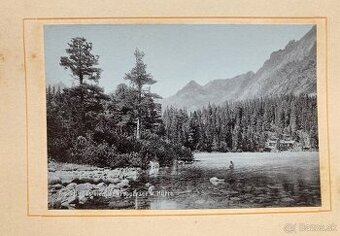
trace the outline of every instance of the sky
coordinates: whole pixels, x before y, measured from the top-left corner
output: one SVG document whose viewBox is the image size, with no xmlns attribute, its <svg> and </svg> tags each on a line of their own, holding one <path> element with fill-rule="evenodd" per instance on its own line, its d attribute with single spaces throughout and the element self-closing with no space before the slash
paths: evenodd
<svg viewBox="0 0 340 236">
<path fill-rule="evenodd" d="M 212 80 L 231 78 L 249 71 L 256 72 L 270 56 L 272 52 L 284 48 L 290 40 L 298 40 L 311 29 L 312 25 L 292 25 L 216 24 L 150 24 L 130 25 L 109 24 L 105 25 L 44 25 L 45 58 L 45 71 L 48 84 L 56 84 L 61 82 L 70 87 L 75 81 L 70 75 L 71 71 L 65 70 L 59 65 L 60 57 L 67 55 L 65 50 L 68 46 L 67 44 L 73 37 L 84 37 L 93 44 L 92 54 L 99 55 L 99 67 L 103 70 L 99 84 L 107 92 L 113 92 L 118 84 L 126 82 L 123 77 L 134 66 L 135 60 L 133 53 L 137 47 L 145 53 L 144 61 L 147 65 L 147 70 L 158 82 L 152 86 L 151 90 L 165 98 L 174 94 L 192 80 L 202 85 Z"/>
</svg>

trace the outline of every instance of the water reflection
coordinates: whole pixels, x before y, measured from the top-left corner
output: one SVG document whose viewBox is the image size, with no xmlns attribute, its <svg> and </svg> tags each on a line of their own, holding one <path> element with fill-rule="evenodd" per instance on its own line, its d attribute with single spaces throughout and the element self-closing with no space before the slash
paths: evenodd
<svg viewBox="0 0 340 236">
<path fill-rule="evenodd" d="M 318 153 L 240 153 L 218 153 L 202 154 L 195 154 L 196 161 L 190 164 L 176 163 L 171 167 L 160 167 L 155 163 L 150 164 L 150 170 L 138 180 L 130 183 L 131 191 L 144 193 L 133 198 L 114 198 L 109 201 L 97 199 L 95 204 L 106 204 L 102 208 L 121 209 L 203 209 L 236 208 L 283 207 L 306 206 L 320 206 L 321 202 Z M 229 165 L 232 159 L 234 163 L 234 168 L 230 170 Z"/>
<path fill-rule="evenodd" d="M 175 163 L 172 167 L 160 168 L 158 177 L 148 179 L 157 189 L 163 189 L 174 193 L 174 197 L 166 198 L 160 196 L 149 198 L 150 204 L 150 209 L 176 209 L 219 208 L 271 207 L 302 206 L 319 206 L 321 202 L 319 181 L 318 153 L 284 153 L 272 154 L 268 153 L 264 154 L 246 154 L 240 155 L 212 153 L 212 154 L 195 155 L 197 161 L 192 164 L 183 164 Z M 233 161 L 233 168 L 227 168 L 230 164 L 231 158 Z"/>
</svg>

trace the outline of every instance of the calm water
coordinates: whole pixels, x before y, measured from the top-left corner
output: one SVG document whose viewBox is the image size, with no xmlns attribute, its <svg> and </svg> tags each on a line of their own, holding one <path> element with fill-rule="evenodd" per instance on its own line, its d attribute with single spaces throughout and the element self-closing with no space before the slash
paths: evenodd
<svg viewBox="0 0 340 236">
<path fill-rule="evenodd" d="M 318 152 L 304 152 L 296 153 L 290 152 L 280 153 L 196 153 L 194 162 L 190 164 L 178 164 L 171 167 L 165 167 L 151 173 L 147 173 L 139 180 L 131 183 L 130 192 L 140 193 L 139 197 L 112 198 L 109 203 L 100 200 L 92 205 L 87 207 L 117 209 L 199 209 L 244 208 L 275 207 L 288 207 L 319 206 L 321 202 L 319 178 L 319 163 Z M 234 170 L 229 170 L 229 164 L 232 160 L 234 164 Z"/>
<path fill-rule="evenodd" d="M 299 153 L 287 152 L 280 153 L 195 153 L 195 162 L 191 164 L 179 164 L 172 167 L 162 168 L 152 177 L 146 177 L 146 181 L 153 186 L 151 190 L 152 196 L 142 197 L 137 199 L 137 208 L 152 209 L 167 209 L 238 208 L 263 207 L 320 206 L 319 165 L 318 153 L 304 152 Z M 233 161 L 235 166 L 234 170 L 228 170 L 229 161 Z M 145 191 L 146 187 L 137 189 L 139 191 Z"/>
</svg>

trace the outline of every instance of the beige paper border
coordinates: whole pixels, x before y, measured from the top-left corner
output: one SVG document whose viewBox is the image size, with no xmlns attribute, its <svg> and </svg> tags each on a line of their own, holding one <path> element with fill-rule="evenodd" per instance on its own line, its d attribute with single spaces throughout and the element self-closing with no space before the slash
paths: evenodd
<svg viewBox="0 0 340 236">
<path fill-rule="evenodd" d="M 331 211 L 330 174 L 328 125 L 327 88 L 327 17 L 321 17 L 115 17 L 105 17 L 89 18 L 23 18 L 23 38 L 26 93 L 26 129 L 27 135 L 26 139 L 27 155 L 27 216 L 32 217 L 36 216 L 51 217 L 68 217 L 72 216 L 83 217 L 114 217 L 159 216 L 193 216 L 216 215 L 280 214 L 295 213 L 308 213 L 327 212 Z M 321 207 L 262 208 L 240 209 L 183 210 L 66 210 L 47 210 L 47 157 L 45 88 L 43 26 L 53 24 L 175 24 L 181 24 L 313 24 L 317 25 L 317 80 L 319 135 L 320 149 L 319 156 L 322 203 Z"/>
<path fill-rule="evenodd" d="M 198 0 L 102 0 L 98 1 L 76 0 L 18 0 L 14 1 L 2 0 L 0 10 L 0 169 L 0 235 L 23 235 L 27 236 L 50 235 L 136 235 L 140 236 L 167 235 L 236 235 L 259 235 L 263 236 L 284 235 L 339 235 L 340 226 L 340 154 L 338 150 L 340 139 L 340 105 L 340 65 L 340 7 L 339 0 L 228 0 L 222 1 Z M 327 63 L 328 67 L 327 72 L 329 135 L 329 143 L 332 209 L 328 212 L 275 214 L 215 215 L 203 216 L 125 217 L 27 217 L 27 209 L 26 188 L 27 184 L 26 171 L 26 143 L 25 84 L 23 48 L 23 18 L 80 17 L 126 17 L 175 16 L 218 17 L 222 16 L 237 17 L 241 16 L 274 17 L 309 17 L 322 16 L 327 17 Z M 286 225 L 298 225 L 302 223 L 327 225 L 332 224 L 338 224 L 337 232 L 304 232 L 297 230 L 296 234 L 284 231 Z"/>
</svg>

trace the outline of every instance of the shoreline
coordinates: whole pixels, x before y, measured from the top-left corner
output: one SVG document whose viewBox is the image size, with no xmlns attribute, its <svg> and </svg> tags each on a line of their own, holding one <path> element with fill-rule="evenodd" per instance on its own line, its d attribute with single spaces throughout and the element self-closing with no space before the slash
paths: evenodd
<svg viewBox="0 0 340 236">
<path fill-rule="evenodd" d="M 103 196 L 105 198 L 111 198 L 123 196 L 128 194 L 128 191 L 132 182 L 137 180 L 144 171 L 139 168 L 132 167 L 122 168 L 117 168 L 113 169 L 109 168 L 103 168 L 89 165 L 85 165 L 57 162 L 49 160 L 48 167 L 48 205 L 49 209 L 73 209 L 79 205 L 84 205 L 88 201 L 92 199 L 97 195 Z"/>
</svg>

